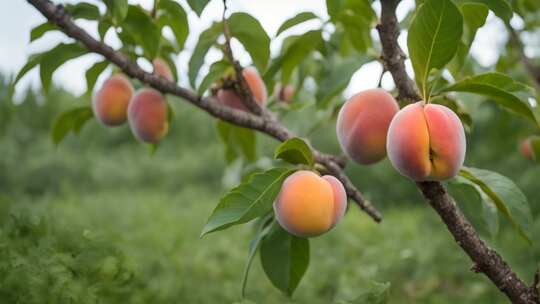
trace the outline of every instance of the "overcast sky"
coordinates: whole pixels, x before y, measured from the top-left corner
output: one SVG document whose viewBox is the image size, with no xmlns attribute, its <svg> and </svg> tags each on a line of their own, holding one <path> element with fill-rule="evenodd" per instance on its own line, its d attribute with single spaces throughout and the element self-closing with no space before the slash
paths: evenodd
<svg viewBox="0 0 540 304">
<path fill-rule="evenodd" d="M 27 56 L 32 53 L 49 49 L 60 41 L 70 41 L 62 33 L 49 33 L 30 45 L 29 40 L 29 35 L 31 28 L 42 23 L 45 19 L 32 7 L 24 0 L 4 0 L 3 8 L 0 12 L 0 73 L 15 74 L 25 63 Z M 281 24 L 287 19 L 302 11 L 311 11 L 323 18 L 327 18 L 325 0 L 235 0 L 229 2 L 230 11 L 243 11 L 251 14 L 258 19 L 272 38 Z M 506 38 L 499 33 L 504 32 L 501 22 L 490 13 L 487 24 L 481 29 L 473 46 L 472 51 L 475 58 L 485 65 L 493 64 L 497 57 L 497 50 Z M 58 69 L 53 78 L 56 84 L 76 94 L 82 94 L 85 90 L 85 82 L 84 73 L 100 56 L 92 55 L 71 61 Z M 183 52 L 177 61 L 178 70 L 185 72 L 180 74 L 184 76 L 190 55 L 189 50 L 193 49 L 199 33 L 207 27 L 212 21 L 220 18 L 222 11 L 222 1 L 211 0 L 200 19 L 193 13 L 189 13 L 190 33 L 186 46 L 187 52 Z M 377 63 L 371 63 L 366 65 L 355 74 L 345 94 L 351 95 L 360 90 L 376 86 L 381 69 Z M 30 85 L 35 87 L 39 86 L 39 77 L 36 69 L 25 77 L 18 86 L 18 90 Z M 408 10 L 414 5 L 414 0 L 404 0 L 398 9 L 398 17 L 403 18 Z M 290 31 L 299 33 L 319 25 L 318 21 L 311 21 Z M 245 64 L 249 64 L 250 60 L 248 55 L 243 52 L 241 48 L 233 46 L 237 57 Z M 97 36 L 96 24 L 78 20 L 78 24 Z M 130 3 L 138 3 L 147 8 L 151 7 L 153 0 L 130 0 Z M 387 74 L 383 81 L 383 86 L 388 89 L 392 88 L 392 80 Z M 118 42 L 113 39 L 113 35 L 108 35 L 106 41 L 113 46 L 118 46 Z M 209 54 L 207 61 L 218 59 L 218 54 Z M 279 49 L 279 41 L 271 45 L 274 53 Z M 401 35 L 400 42 L 405 48 L 406 35 Z M 186 9 L 185 0 L 178 0 Z M 53 1 L 57 3 L 73 2 L 75 1 Z M 185 78 L 179 81 L 184 84 L 187 82 Z M 87 0 L 90 2 L 102 4 L 98 1 Z M 376 10 L 378 14 L 379 7 L 376 1 Z"/>
</svg>

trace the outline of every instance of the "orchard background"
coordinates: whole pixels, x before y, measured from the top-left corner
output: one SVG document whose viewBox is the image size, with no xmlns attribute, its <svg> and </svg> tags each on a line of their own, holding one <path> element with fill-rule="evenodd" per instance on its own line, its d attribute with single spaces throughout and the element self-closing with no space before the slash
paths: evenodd
<svg viewBox="0 0 540 304">
<path fill-rule="evenodd" d="M 0 301 L 7 303 L 428 303 L 474 303 L 538 303 L 535 275 L 540 257 L 538 212 L 540 141 L 533 139 L 531 156 L 524 157 L 519 149 L 523 139 L 539 134 L 538 91 L 540 87 L 540 4 L 533 0 L 442 0 L 398 1 L 228 1 L 226 11 L 222 1 L 76 1 L 15 0 L 4 4 L 0 16 L 0 65 L 3 74 L 0 83 Z M 451 107 L 466 128 L 467 148 L 464 171 L 458 177 L 442 183 L 457 205 L 437 183 L 415 183 L 399 174 L 387 159 L 366 167 L 343 159 L 335 129 L 337 113 L 344 102 L 356 92 L 380 86 L 394 95 L 402 107 L 420 98 Z M 294 238 L 272 223 L 272 203 L 277 193 L 270 172 L 277 170 L 315 169 L 349 180 L 349 209 L 343 220 L 327 234 L 306 240 Z M 123 69 L 137 89 L 150 85 L 167 94 L 170 129 L 157 146 L 137 142 L 127 125 L 108 129 L 92 118 L 91 99 L 110 75 Z M 226 108 L 210 97 L 212 85 L 248 66 L 257 67 L 271 95 L 266 108 L 254 107 L 248 90 L 243 100 L 255 114 Z M 216 227 L 212 213 L 218 205 L 236 219 L 255 203 L 263 205 L 255 215 L 220 226 L 255 220 L 200 236 Z M 255 186 L 254 199 L 237 200 L 242 208 L 228 211 L 221 200 L 238 184 Z M 152 74 L 151 60 L 164 57 L 173 68 L 176 85 Z M 273 93 L 277 83 L 292 84 L 296 91 L 290 103 L 280 102 Z M 426 42 L 433 52 L 407 59 Z M 95 43 L 80 35 L 79 27 L 89 32 Z M 410 78 L 422 66 L 427 77 Z M 268 178 L 253 184 L 253 173 Z M 496 251 L 487 250 L 477 235 Z M 243 272 L 251 260 L 248 277 Z M 396 37 L 397 26 L 405 31 Z M 466 217 L 474 229 L 463 223 Z"/>
</svg>

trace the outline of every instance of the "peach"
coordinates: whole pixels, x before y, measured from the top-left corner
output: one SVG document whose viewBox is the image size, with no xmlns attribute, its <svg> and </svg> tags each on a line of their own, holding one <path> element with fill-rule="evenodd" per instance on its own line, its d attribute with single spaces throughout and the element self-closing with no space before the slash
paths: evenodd
<svg viewBox="0 0 540 304">
<path fill-rule="evenodd" d="M 155 74 L 162 77 L 170 81 L 174 81 L 173 73 L 172 72 L 169 66 L 166 61 L 160 58 L 157 58 L 153 60 L 154 74 Z"/>
<path fill-rule="evenodd" d="M 280 193 L 274 203 L 274 208 L 276 219 L 285 230 L 294 235 L 302 237 L 311 237 L 320 235 L 328 231 L 336 225 L 344 215 L 347 205 L 347 198 L 345 190 L 341 182 L 333 176 L 326 175 L 321 177 L 315 173 L 310 171 L 302 170 L 294 173 L 284 180 Z"/>
<path fill-rule="evenodd" d="M 267 100 L 267 90 L 263 80 L 262 79 L 256 69 L 252 67 L 248 67 L 243 69 L 242 74 L 247 84 L 255 99 L 260 105 L 264 105 Z"/>
<path fill-rule="evenodd" d="M 466 149 L 466 140 L 463 125 L 455 113 L 445 106 L 434 104 L 424 105 L 420 102 L 406 106 L 396 114 L 389 127 L 387 139 L 387 149 L 389 158 L 393 166 L 403 175 L 415 181 L 440 181 L 450 179 L 458 173 L 464 161 Z"/>
<path fill-rule="evenodd" d="M 143 88 L 137 92 L 130 104 L 128 110 L 128 119 L 130 127 L 134 135 L 141 141 L 149 143 L 157 143 L 165 136 L 168 131 L 168 105 L 163 95 L 159 92 L 153 89 L 147 88 Z"/>
<path fill-rule="evenodd" d="M 393 96 L 381 89 L 370 89 L 361 92 L 351 97 L 342 107 L 338 115 L 336 130 L 338 139 L 343 151 L 345 152 L 347 156 L 357 163 L 366 165 L 375 163 L 383 159 L 386 155 L 386 141 L 387 131 L 391 121 L 395 114 L 399 111 L 399 107 Z"/>
<path fill-rule="evenodd" d="M 295 89 L 294 86 L 289 84 L 283 87 L 282 85 L 278 84 L 275 86 L 274 95 L 276 99 L 276 100 L 281 101 L 287 103 L 291 103 L 293 99 L 295 93 Z"/>
<path fill-rule="evenodd" d="M 520 146 L 520 150 L 523 156 L 524 156 L 528 159 L 534 161 L 535 159 L 535 155 L 532 146 L 532 140 L 536 138 L 535 136 L 531 136 L 522 141 L 521 145 Z"/>
<path fill-rule="evenodd" d="M 262 79 L 254 68 L 245 68 L 242 73 L 243 76 L 246 81 L 250 90 L 253 95 L 255 100 L 260 106 L 264 106 L 266 102 L 267 98 L 267 94 L 266 87 Z M 249 111 L 242 102 L 240 95 L 231 88 L 229 89 L 222 89 L 218 90 L 217 94 L 217 98 L 220 103 L 233 108 L 245 111 Z"/>
<path fill-rule="evenodd" d="M 92 102 L 92 106 L 95 117 L 104 125 L 109 126 L 117 126 L 123 124 L 127 118 L 127 111 L 128 105 L 133 95 L 133 87 L 127 77 L 120 74 L 112 76 L 104 82 L 102 87 L 96 92 Z"/>
</svg>

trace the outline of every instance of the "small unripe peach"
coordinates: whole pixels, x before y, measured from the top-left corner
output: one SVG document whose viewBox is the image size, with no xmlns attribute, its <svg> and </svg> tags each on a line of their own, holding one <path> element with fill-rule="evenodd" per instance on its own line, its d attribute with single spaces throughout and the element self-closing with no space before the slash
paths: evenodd
<svg viewBox="0 0 540 304">
<path fill-rule="evenodd" d="M 440 181 L 450 179 L 458 173 L 464 161 L 466 149 L 466 140 L 463 125 L 455 113 L 445 106 L 434 104 L 424 105 L 419 102 L 405 107 L 396 114 L 389 127 L 387 141 L 387 149 L 389 158 L 393 166 L 403 175 L 415 181 Z"/>
<path fill-rule="evenodd" d="M 302 237 L 311 237 L 320 235 L 328 231 L 336 225 L 344 215 L 347 205 L 347 197 L 342 183 L 333 176 L 320 176 L 310 171 L 302 170 L 296 172 L 285 179 L 280 192 L 274 203 L 274 210 L 276 218 L 280 225 L 291 234 Z"/>
<path fill-rule="evenodd" d="M 103 124 L 107 126 L 117 126 L 122 124 L 126 121 L 128 105 L 133 95 L 133 88 L 129 80 L 125 76 L 118 74 L 111 77 L 104 82 L 102 87 L 96 92 L 92 102 L 92 106 L 95 117 Z"/>
<path fill-rule="evenodd" d="M 156 58 L 153 60 L 154 74 L 155 74 L 165 78 L 166 79 L 170 81 L 174 81 L 173 73 L 172 72 L 169 66 L 166 61 L 160 58 Z"/>
<path fill-rule="evenodd" d="M 336 131 L 338 139 L 343 151 L 353 160 L 358 163 L 366 165 L 375 163 L 383 159 L 386 155 L 386 140 L 388 128 L 392 119 L 399 109 L 397 102 L 390 94 L 381 89 L 370 89 L 361 92 L 351 97 L 342 107 L 338 115 Z"/>
<path fill-rule="evenodd" d="M 153 89 L 147 88 L 143 88 L 137 92 L 130 104 L 128 110 L 128 118 L 130 127 L 134 135 L 141 141 L 149 143 L 157 143 L 165 136 L 168 130 L 168 110 L 167 103 L 163 95 L 159 92 Z"/>
</svg>

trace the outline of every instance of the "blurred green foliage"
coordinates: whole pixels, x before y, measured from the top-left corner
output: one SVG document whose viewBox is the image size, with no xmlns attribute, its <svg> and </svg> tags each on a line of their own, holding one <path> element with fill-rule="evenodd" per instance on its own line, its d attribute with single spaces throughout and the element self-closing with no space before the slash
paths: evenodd
<svg viewBox="0 0 540 304">
<path fill-rule="evenodd" d="M 223 148 L 211 117 L 179 100 L 171 99 L 176 115 L 171 132 L 152 156 L 147 147 L 135 141 L 126 126 L 108 130 L 92 120 L 83 129 L 79 137 L 71 135 L 58 146 L 54 146 L 49 134 L 51 123 L 61 112 L 89 102 L 52 87 L 46 97 L 28 90 L 20 104 L 12 104 L 8 98 L 6 80 L 2 80 L 0 88 L 0 303 L 240 303 L 240 284 L 253 228 L 245 225 L 199 239 L 202 226 L 226 189 L 221 185 L 229 183 L 223 174 L 226 164 Z M 399 176 L 386 160 L 374 166 L 362 168 L 351 163 L 347 170 L 355 184 L 383 211 L 386 220 L 378 226 L 353 205 L 342 223 L 329 233 L 311 241 L 311 265 L 291 301 L 273 287 L 263 273 L 258 258 L 254 261 L 247 288 L 247 303 L 347 303 L 370 292 L 372 286 L 390 283 L 390 303 L 501 303 L 506 300 L 487 279 L 470 271 L 470 263 L 435 214 L 420 197 L 413 183 Z M 540 170 L 518 153 L 519 140 L 534 132 L 533 125 L 496 107 L 465 95 L 459 98 L 470 107 L 474 125 L 468 137 L 467 165 L 496 171 L 513 179 L 527 196 L 534 214 L 540 213 L 538 185 Z M 501 218 L 501 233 L 496 237 L 484 236 L 524 278 L 530 279 L 540 257 L 540 246 L 536 244 L 530 247 L 516 235 L 507 222 Z M 327 152 L 340 153 L 331 121 L 317 129 L 311 137 L 314 145 Z M 299 117 L 310 117 L 308 107 L 302 114 L 292 111 L 284 117 L 285 123 L 301 135 L 309 130 L 312 122 Z M 258 134 L 258 152 L 270 158 L 277 142 Z M 458 201 L 466 212 L 476 212 L 466 201 Z M 540 234 L 540 222 L 536 221 L 534 231 Z"/>
</svg>

